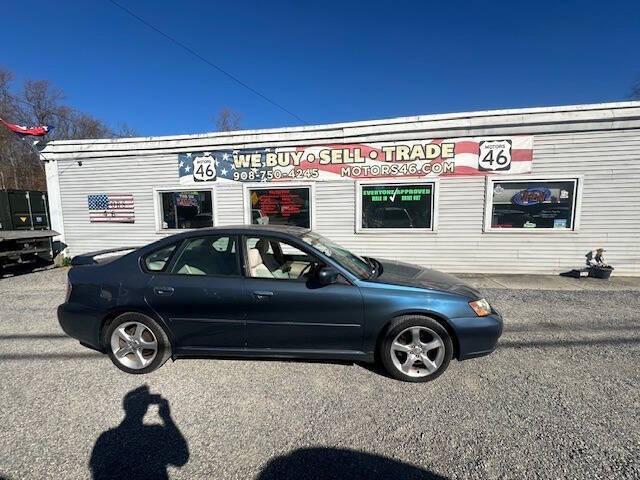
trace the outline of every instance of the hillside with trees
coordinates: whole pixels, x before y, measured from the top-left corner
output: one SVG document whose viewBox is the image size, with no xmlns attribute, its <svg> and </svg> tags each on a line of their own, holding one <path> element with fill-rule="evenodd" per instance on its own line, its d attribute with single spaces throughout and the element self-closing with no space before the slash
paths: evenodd
<svg viewBox="0 0 640 480">
<path fill-rule="evenodd" d="M 58 139 L 82 139 L 133 136 L 133 132 L 126 125 L 115 131 L 104 122 L 65 104 L 64 93 L 46 80 L 25 80 L 22 85 L 15 85 L 13 73 L 0 67 L 0 118 L 10 123 L 22 125 L 49 125 L 54 127 L 42 141 Z M 33 141 L 39 139 L 30 137 L 23 139 L 0 124 L 0 188 L 46 190 L 44 166 L 33 149 Z"/>
</svg>

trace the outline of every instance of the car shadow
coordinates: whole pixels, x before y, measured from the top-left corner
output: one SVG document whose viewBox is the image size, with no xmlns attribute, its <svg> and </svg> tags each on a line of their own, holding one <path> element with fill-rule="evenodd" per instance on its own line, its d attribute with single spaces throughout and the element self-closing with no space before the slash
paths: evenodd
<svg viewBox="0 0 640 480">
<path fill-rule="evenodd" d="M 307 448 L 295 450 L 285 455 L 270 460 L 255 480 L 285 480 L 290 479 L 321 480 L 338 479 L 361 480 L 414 480 L 418 479 L 431 480 L 446 480 L 448 478 L 410 464 L 382 456 L 349 449 L 323 448 Z"/>
<path fill-rule="evenodd" d="M 187 462 L 190 455 L 188 445 L 184 437 L 172 419 L 168 401 L 160 395 L 150 394 L 148 386 L 144 385 L 127 393 L 123 400 L 125 417 L 119 425 L 102 433 L 94 445 L 89 463 L 93 480 L 102 480 L 118 478 L 134 479 L 168 479 L 167 466 L 183 467 Z M 151 405 L 158 405 L 158 412 L 164 424 L 143 424 L 143 418 Z"/>
</svg>

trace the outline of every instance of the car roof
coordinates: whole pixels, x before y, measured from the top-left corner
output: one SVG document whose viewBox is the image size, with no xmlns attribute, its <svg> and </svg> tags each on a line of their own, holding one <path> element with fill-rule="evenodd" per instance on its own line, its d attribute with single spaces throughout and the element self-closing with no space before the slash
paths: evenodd
<svg viewBox="0 0 640 480">
<path fill-rule="evenodd" d="M 291 236 L 298 237 L 311 231 L 305 228 L 285 225 L 249 225 L 243 224 L 241 225 L 234 225 L 200 228 L 179 233 L 166 238 L 184 238 L 208 235 L 214 235 L 223 233 L 228 234 L 241 234 L 246 235 L 257 234 L 261 235 L 270 234 L 283 234 Z"/>
</svg>

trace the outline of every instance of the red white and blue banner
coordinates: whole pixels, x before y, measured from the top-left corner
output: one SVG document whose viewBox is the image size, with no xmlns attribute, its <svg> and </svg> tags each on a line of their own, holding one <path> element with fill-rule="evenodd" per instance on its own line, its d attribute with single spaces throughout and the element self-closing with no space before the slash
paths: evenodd
<svg viewBox="0 0 640 480">
<path fill-rule="evenodd" d="M 24 136 L 33 136 L 40 137 L 46 135 L 53 127 L 45 125 L 39 126 L 22 126 L 15 124 L 9 123 L 0 118 L 0 122 L 6 126 L 9 130 L 19 135 Z"/>
<path fill-rule="evenodd" d="M 510 137 L 437 139 L 431 140 L 307 146 L 252 149 L 232 149 L 188 152 L 179 154 L 178 171 L 181 184 L 194 184 L 202 182 L 266 182 L 355 180 L 364 179 L 415 179 L 437 177 L 530 173 L 532 168 L 533 136 Z"/>
<path fill-rule="evenodd" d="M 88 200 L 89 218 L 91 223 L 135 223 L 134 199 L 132 194 L 104 194 L 98 194 L 88 195 Z"/>
</svg>

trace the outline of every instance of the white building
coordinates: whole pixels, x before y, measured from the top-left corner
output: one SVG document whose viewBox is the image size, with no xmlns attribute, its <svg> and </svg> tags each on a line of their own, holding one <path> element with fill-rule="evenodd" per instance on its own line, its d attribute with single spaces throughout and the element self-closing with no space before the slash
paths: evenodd
<svg viewBox="0 0 640 480">
<path fill-rule="evenodd" d="M 49 142 L 43 149 L 53 226 L 71 255 L 109 248 L 145 244 L 185 228 L 248 223 L 288 223 L 307 226 L 359 254 L 402 260 L 451 272 L 556 273 L 583 265 L 585 252 L 597 247 L 607 248 L 607 259 L 620 275 L 640 275 L 640 102 L 616 103 L 431 115 L 328 125 L 175 136 Z"/>
</svg>

